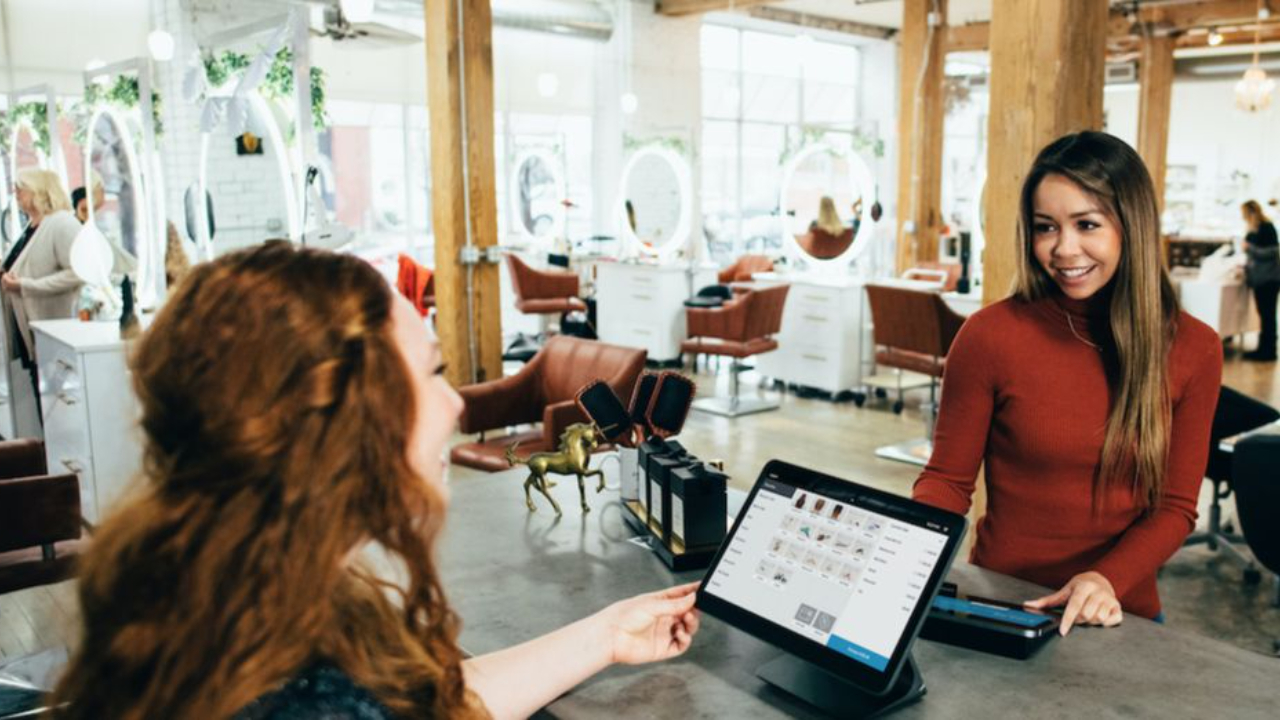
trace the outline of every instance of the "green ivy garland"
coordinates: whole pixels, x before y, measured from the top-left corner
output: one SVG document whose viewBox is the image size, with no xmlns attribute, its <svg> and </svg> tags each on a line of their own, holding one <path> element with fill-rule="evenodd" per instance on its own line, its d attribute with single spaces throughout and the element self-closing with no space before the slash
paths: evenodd
<svg viewBox="0 0 1280 720">
<path fill-rule="evenodd" d="M 645 147 L 656 146 L 668 149 L 683 157 L 689 158 L 692 154 L 688 145 L 682 137 L 668 136 L 645 138 L 634 136 L 628 133 L 624 133 L 623 142 L 624 151 L 631 152 Z"/>
<path fill-rule="evenodd" d="M 88 124 L 92 118 L 92 110 L 99 105 L 108 104 L 127 110 L 131 110 L 138 107 L 141 102 L 139 81 L 137 75 L 119 75 L 108 85 L 93 83 L 86 89 L 83 101 L 76 111 L 79 120 L 76 125 L 75 139 L 78 144 L 84 145 L 87 140 L 90 129 Z M 158 91 L 153 90 L 151 101 L 154 133 L 157 138 L 163 135 L 164 128 L 162 120 L 162 97 Z"/>
<path fill-rule="evenodd" d="M 16 105 L 5 115 L 0 123 L 0 141 L 9 152 L 15 148 L 10 147 L 11 137 L 14 128 L 25 125 L 34 132 L 33 145 L 48 158 L 51 154 L 52 143 L 48 121 L 46 102 L 34 101 Z"/>
<path fill-rule="evenodd" d="M 259 89 L 264 98 L 279 101 L 286 101 L 292 97 L 294 89 L 293 56 L 291 48 L 285 46 L 277 52 Z M 227 50 L 218 55 L 206 57 L 204 61 L 206 77 L 211 88 L 219 88 L 244 72 L 252 62 L 248 54 Z M 311 93 L 310 98 L 313 126 L 318 130 L 324 130 L 328 124 L 326 108 L 325 74 L 321 68 L 311 67 L 310 72 Z M 290 136 L 294 133 L 291 127 Z"/>
</svg>

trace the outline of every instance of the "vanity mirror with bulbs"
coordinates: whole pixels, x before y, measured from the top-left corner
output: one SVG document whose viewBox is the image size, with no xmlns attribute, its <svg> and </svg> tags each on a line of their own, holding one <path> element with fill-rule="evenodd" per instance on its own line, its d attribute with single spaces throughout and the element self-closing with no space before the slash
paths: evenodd
<svg viewBox="0 0 1280 720">
<path fill-rule="evenodd" d="M 623 255 L 633 262 L 601 263 L 597 269 L 598 334 L 602 342 L 646 349 L 651 360 L 670 361 L 680 358 L 680 343 L 687 335 L 684 302 L 697 288 L 716 283 L 714 267 L 697 265 L 690 259 L 694 210 L 690 164 L 681 154 L 662 144 L 650 144 L 635 151 L 624 164 L 614 216 L 623 245 Z"/>
</svg>

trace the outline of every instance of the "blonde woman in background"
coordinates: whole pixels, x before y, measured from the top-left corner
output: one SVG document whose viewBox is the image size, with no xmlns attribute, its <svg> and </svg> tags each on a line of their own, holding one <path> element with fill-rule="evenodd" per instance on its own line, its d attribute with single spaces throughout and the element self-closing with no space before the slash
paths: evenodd
<svg viewBox="0 0 1280 720">
<path fill-rule="evenodd" d="M 33 350 L 29 321 L 73 317 L 82 281 L 70 267 L 71 249 L 81 228 L 57 175 L 49 171 L 27 168 L 17 173 L 16 190 L 18 205 L 28 219 L 27 226 L 4 260 L 0 282 L 6 301 L 5 331 L 9 334 L 10 357 L 19 357 L 30 367 Z"/>
<path fill-rule="evenodd" d="M 833 236 L 840 236 L 846 229 L 836 209 L 834 200 L 829 196 L 823 196 L 820 200 L 818 218 L 811 223 L 810 231 L 817 229 Z"/>
</svg>

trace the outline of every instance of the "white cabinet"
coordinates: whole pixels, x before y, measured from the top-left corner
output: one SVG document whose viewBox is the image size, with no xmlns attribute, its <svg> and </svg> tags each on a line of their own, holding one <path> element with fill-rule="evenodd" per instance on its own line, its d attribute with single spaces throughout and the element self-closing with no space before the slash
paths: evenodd
<svg viewBox="0 0 1280 720">
<path fill-rule="evenodd" d="M 1257 331 L 1260 323 L 1250 289 L 1242 282 L 1225 283 L 1187 279 L 1175 279 L 1183 309 L 1215 330 L 1224 339 L 1229 337 Z"/>
<path fill-rule="evenodd" d="M 126 361 L 126 344 L 120 340 L 117 322 L 86 323 L 74 319 L 32 322 L 39 368 L 41 406 L 43 411 L 46 458 L 50 473 L 74 472 L 79 476 L 83 517 L 96 524 L 139 473 L 141 466 L 141 435 L 138 427 L 139 411 Z"/>
<path fill-rule="evenodd" d="M 765 273 L 755 275 L 754 280 L 764 282 L 784 282 L 790 284 L 776 350 L 759 356 L 755 366 L 761 374 L 784 382 L 836 393 L 857 388 L 862 385 L 863 355 L 871 346 L 870 328 L 863 281 L 845 276 L 831 277 Z"/>
<path fill-rule="evenodd" d="M 652 360 L 667 361 L 680 357 L 680 346 L 687 334 L 687 328 L 684 301 L 703 286 L 714 284 L 717 280 L 713 269 L 690 269 L 685 266 L 600 262 L 596 270 L 597 334 L 602 342 L 623 346 L 645 349 Z"/>
</svg>

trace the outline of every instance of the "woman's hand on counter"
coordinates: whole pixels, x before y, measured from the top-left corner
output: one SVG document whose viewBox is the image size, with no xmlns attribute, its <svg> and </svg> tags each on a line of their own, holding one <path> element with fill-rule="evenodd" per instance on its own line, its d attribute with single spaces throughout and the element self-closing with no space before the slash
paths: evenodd
<svg viewBox="0 0 1280 720">
<path fill-rule="evenodd" d="M 1075 576 L 1058 592 L 1024 603 L 1028 608 L 1041 609 L 1066 605 L 1060 623 L 1060 634 L 1065 636 L 1075 624 L 1094 625 L 1114 627 L 1123 621 L 1123 611 L 1110 582 L 1101 573 L 1089 571 Z"/>
<path fill-rule="evenodd" d="M 596 617 L 602 622 L 607 640 L 612 648 L 611 661 L 624 664 L 637 664 L 664 660 L 683 654 L 690 645 L 699 625 L 699 613 L 694 608 L 698 583 L 696 582 L 634 597 L 615 603 L 599 613 Z"/>
</svg>

